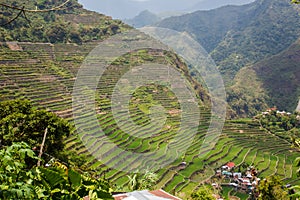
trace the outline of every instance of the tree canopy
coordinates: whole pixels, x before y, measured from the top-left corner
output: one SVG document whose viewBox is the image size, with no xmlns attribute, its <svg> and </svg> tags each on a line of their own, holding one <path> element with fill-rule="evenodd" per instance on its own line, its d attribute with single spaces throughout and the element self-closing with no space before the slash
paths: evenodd
<svg viewBox="0 0 300 200">
<path fill-rule="evenodd" d="M 283 185 L 279 177 L 275 176 L 270 176 L 261 181 L 258 187 L 259 192 L 260 194 L 258 199 L 261 200 L 273 200 L 277 199 L 284 200 L 289 200 L 288 192 L 285 190 L 284 189 L 282 186 Z"/>
<path fill-rule="evenodd" d="M 124 28 L 129 30 L 130 26 L 124 25 L 120 20 L 113 20 L 109 17 L 83 9 L 81 4 L 79 4 L 77 0 L 45 0 L 27 1 L 25 5 L 25 1 L 8 0 L 4 3 L 0 3 L 0 41 L 40 42 L 61 43 L 68 43 L 66 42 L 81 44 L 85 42 L 102 39 L 119 32 Z"/>
<path fill-rule="evenodd" d="M 217 199 L 213 196 L 213 189 L 211 187 L 203 185 L 204 186 L 202 186 L 195 192 L 193 192 L 191 196 L 193 200 L 204 200 L 202 199 L 209 200 L 213 200 Z"/>
<path fill-rule="evenodd" d="M 80 200 L 87 195 L 91 199 L 113 199 L 110 186 L 108 182 L 102 179 L 96 178 L 91 174 L 87 172 L 83 175 L 76 165 L 71 167 L 63 164 L 58 157 L 63 156 L 64 162 L 68 163 L 79 159 L 73 155 L 64 156 L 64 139 L 70 134 L 72 129 L 70 124 L 65 120 L 48 111 L 34 107 L 28 100 L 14 100 L 0 102 L 0 176 L 0 199 L 40 199 L 59 200 L 63 199 L 68 200 Z M 51 159 L 45 159 L 38 157 L 34 149 L 35 146 L 38 151 L 44 137 L 44 130 L 47 130 L 47 136 L 44 145 L 44 150 L 51 155 Z M 40 161 L 43 163 L 41 167 L 39 165 Z"/>
<path fill-rule="evenodd" d="M 42 109 L 38 109 L 32 105 L 29 101 L 25 100 L 14 100 L 12 101 L 6 101 L 0 102 L 0 145 L 6 146 L 10 146 L 14 142 L 25 142 L 30 145 L 28 146 L 35 147 L 38 149 L 42 142 L 44 134 L 46 127 L 48 130 L 47 137 L 45 142 L 44 151 L 51 155 L 55 156 L 59 156 L 64 147 L 64 139 L 71 134 L 72 129 L 70 124 L 65 120 L 52 113 Z"/>
</svg>

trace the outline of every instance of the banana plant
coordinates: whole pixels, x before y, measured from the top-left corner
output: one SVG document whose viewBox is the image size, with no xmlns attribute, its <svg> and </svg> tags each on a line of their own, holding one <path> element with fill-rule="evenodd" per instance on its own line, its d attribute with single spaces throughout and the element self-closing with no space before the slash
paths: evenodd
<svg viewBox="0 0 300 200">
<path fill-rule="evenodd" d="M 64 165 L 60 163 L 56 162 L 55 165 L 48 168 L 40 168 L 43 183 L 46 187 L 47 193 L 51 199 L 56 200 L 60 199 L 67 200 L 78 200 L 88 195 L 91 200 L 105 199 L 103 200 L 113 199 L 110 189 L 109 184 L 105 181 L 101 180 L 97 180 L 87 176 L 85 176 L 74 170 L 68 168 Z"/>
<path fill-rule="evenodd" d="M 85 197 L 88 196 L 90 200 L 101 200 L 99 199 L 108 200 L 113 199 L 108 182 L 100 179 L 96 179 L 87 175 L 84 175 L 76 171 L 59 162 L 53 162 L 47 167 L 41 167 L 31 166 L 27 164 L 29 160 L 31 164 L 33 159 L 35 164 L 38 159 L 39 159 L 31 149 L 24 141 L 20 143 L 14 143 L 10 146 L 0 149 L 0 199 L 6 200 L 17 199 L 66 200 L 81 200 Z"/>
</svg>

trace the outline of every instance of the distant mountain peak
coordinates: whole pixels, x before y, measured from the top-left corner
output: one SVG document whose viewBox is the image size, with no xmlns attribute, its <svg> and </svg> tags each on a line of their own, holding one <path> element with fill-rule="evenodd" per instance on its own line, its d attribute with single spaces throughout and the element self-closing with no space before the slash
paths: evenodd
<svg viewBox="0 0 300 200">
<path fill-rule="evenodd" d="M 99 1 L 91 0 L 79 0 L 79 2 L 83 4 L 86 8 L 111 16 L 114 18 L 123 19 L 130 19 L 137 15 L 141 12 L 147 9 L 148 10 L 158 15 L 160 13 L 186 13 L 193 12 L 197 10 L 203 10 L 203 5 L 205 10 L 216 8 L 226 5 L 239 5 L 255 1 L 253 0 L 150 0 L 146 1 L 122 0 L 103 0 Z"/>
<path fill-rule="evenodd" d="M 148 10 L 147 9 L 142 11 L 139 14 L 132 19 L 126 19 L 124 20 L 125 22 L 126 23 L 137 28 L 144 27 L 142 26 L 150 25 L 156 23 L 162 19 L 156 15 Z"/>
</svg>

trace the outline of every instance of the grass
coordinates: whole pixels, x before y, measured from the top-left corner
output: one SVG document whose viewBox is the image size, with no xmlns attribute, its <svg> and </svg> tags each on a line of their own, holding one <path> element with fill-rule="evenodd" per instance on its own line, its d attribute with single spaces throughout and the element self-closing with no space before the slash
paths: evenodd
<svg viewBox="0 0 300 200">
<path fill-rule="evenodd" d="M 247 200 L 249 197 L 249 195 L 244 193 L 238 192 L 236 192 L 232 190 L 230 194 L 232 195 L 230 196 L 235 196 L 239 198 L 241 199 L 239 200 Z"/>
<path fill-rule="evenodd" d="M 223 186 L 222 189 L 221 193 L 222 197 L 226 200 L 230 200 L 229 195 L 229 193 L 234 189 L 231 187 L 227 186 Z"/>
</svg>

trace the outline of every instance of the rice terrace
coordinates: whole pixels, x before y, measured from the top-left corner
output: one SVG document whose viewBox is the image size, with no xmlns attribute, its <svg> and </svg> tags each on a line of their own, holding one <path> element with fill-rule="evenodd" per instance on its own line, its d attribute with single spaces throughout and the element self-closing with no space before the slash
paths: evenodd
<svg viewBox="0 0 300 200">
<path fill-rule="evenodd" d="M 157 171 L 160 179 L 157 185 L 170 193 L 191 192 L 200 184 L 214 175 L 215 170 L 230 161 L 240 165 L 245 162 L 258 168 L 260 176 L 277 175 L 283 178 L 286 183 L 299 183 L 296 173 L 296 168 L 293 163 L 298 154 L 294 149 L 290 148 L 291 143 L 270 133 L 263 129 L 258 122 L 250 119 L 240 120 L 226 120 L 222 134 L 213 150 L 205 158 L 199 159 L 199 150 L 209 125 L 210 117 L 209 109 L 202 107 L 200 125 L 193 143 L 182 158 L 177 160 L 166 168 Z M 81 47 L 71 45 L 58 45 L 17 43 L 23 50 L 17 52 L 5 49 L 8 52 L 1 62 L 1 83 L 2 87 L 1 94 L 2 99 L 21 98 L 29 98 L 36 106 L 47 108 L 72 122 L 72 90 L 77 67 L 73 64 L 84 57 L 75 51 L 85 52 L 80 48 L 90 48 L 89 46 Z M 99 111 L 97 115 L 101 126 L 114 143 L 123 148 L 138 152 L 155 151 L 166 143 L 164 142 L 172 137 L 172 132 L 176 130 L 176 112 L 170 121 L 159 134 L 150 138 L 129 140 L 127 136 L 118 129 L 110 110 L 110 102 L 108 98 L 100 98 L 110 89 L 106 84 L 104 88 L 99 84 Z M 131 103 L 131 117 L 137 123 L 143 125 L 153 132 L 156 127 L 147 127 L 147 114 L 154 97 L 165 99 L 166 106 L 170 111 L 178 106 L 171 92 L 166 92 L 166 88 L 154 86 L 139 89 Z M 109 169 L 91 156 L 75 133 L 65 141 L 67 149 L 87 156 L 88 160 L 87 167 L 98 171 L 100 176 L 104 176 L 115 184 L 125 186 L 128 180 L 124 172 Z M 87 135 L 97 133 L 97 127 L 90 127 L 88 114 L 80 119 L 85 126 L 89 127 L 90 131 Z M 117 155 L 110 155 L 111 162 L 120 162 L 123 158 Z M 60 68 L 48 63 L 53 61 L 53 57 L 65 68 Z M 149 98 L 142 99 L 142 103 L 135 103 L 144 95 Z M 95 146 L 94 152 L 102 151 L 101 147 Z M 110 72 L 111 77 L 103 75 L 103 79 L 114 79 Z M 68 55 L 63 55 L 66 48 L 70 49 Z M 187 163 L 185 167 L 181 167 L 182 161 Z M 153 59 L 154 55 L 149 55 L 149 60 Z"/>
<path fill-rule="evenodd" d="M 86 98 L 79 99 L 74 104 L 74 86 L 79 79 L 78 73 L 89 54 L 102 42 L 108 41 L 113 35 L 133 29 L 119 20 L 113 20 L 109 17 L 78 7 L 79 11 L 58 12 L 56 17 L 74 27 L 82 32 L 80 42 L 75 41 L 75 36 L 63 41 L 53 42 L 42 39 L 26 39 L 15 40 L 15 33 L 4 32 L 2 28 L 4 38 L 0 44 L 0 102 L 17 99 L 28 100 L 39 109 L 44 109 L 66 120 L 71 124 L 72 132 L 64 141 L 64 151 L 71 155 L 78 155 L 84 162 L 78 162 L 78 170 L 89 172 L 99 179 L 107 180 L 115 192 L 129 192 L 132 173 L 142 173 L 141 168 L 155 173 L 158 179 L 152 189 L 161 189 L 182 199 L 190 199 L 197 190 L 205 185 L 213 186 L 213 191 L 225 199 L 237 198 L 242 199 L 249 199 L 254 192 L 254 185 L 249 184 L 239 191 L 234 186 L 235 173 L 239 173 L 244 170 L 246 175 L 253 177 L 253 182 L 272 176 L 278 177 L 284 185 L 300 185 L 299 168 L 294 162 L 299 156 L 299 148 L 295 148 L 298 140 L 286 134 L 286 131 L 299 137 L 300 132 L 291 132 L 299 129 L 299 116 L 291 112 L 281 112 L 275 107 L 258 111 L 256 115 L 238 117 L 239 110 L 234 109 L 240 105 L 229 104 L 226 120 L 220 134 L 215 136 L 212 131 L 211 140 L 216 142 L 215 146 L 204 143 L 213 120 L 222 120 L 212 113 L 211 96 L 204 81 L 200 79 L 183 58 L 170 49 L 152 48 L 135 49 L 120 56 L 110 58 L 111 62 L 97 82 L 94 93 L 89 85 L 80 91 L 96 100 L 92 104 L 96 110 L 85 109 Z M 159 67 L 164 65 L 177 72 L 186 80 L 189 90 L 196 97 L 195 101 L 187 98 L 190 102 L 197 104 L 200 113 L 196 127 L 193 127 L 193 109 L 182 111 L 182 101 L 169 85 L 153 82 L 140 86 L 132 92 L 127 109 L 113 101 L 117 84 L 127 90 L 133 89 L 126 85 L 128 80 L 124 77 L 128 71 L 134 71 L 140 66 L 149 66 L 154 63 Z M 290 124 L 284 124 L 287 117 L 296 115 L 295 128 Z M 190 125 L 191 129 L 181 129 L 182 115 Z M 112 150 L 107 142 L 103 142 L 104 138 L 117 146 L 122 152 Z M 143 34 L 135 40 L 155 43 Z M 152 72 L 164 80 L 169 78 L 158 70 Z M 294 52 L 298 53 L 300 42 L 294 43 Z M 178 133 L 185 136 L 172 143 Z M 95 37 L 96 27 L 103 31 Z M 126 152 L 133 152 L 140 156 L 132 157 Z M 106 45 L 116 46 L 121 42 L 117 41 Z M 249 170 L 255 171 L 255 176 L 247 174 Z M 183 153 L 179 151 L 185 147 L 189 141 L 190 143 Z M 226 82 L 226 90 L 232 85 Z M 96 115 L 97 125 L 93 120 Z M 236 182 L 241 177 L 237 174 Z M 131 38 L 123 38 L 125 42 Z M 36 23 L 32 17 L 32 24 Z M 168 156 L 167 151 L 173 153 Z M 141 131 L 136 129 L 141 126 Z M 89 80 L 92 76 L 84 79 Z M 77 5 L 77 1 L 72 2 Z"/>
</svg>

